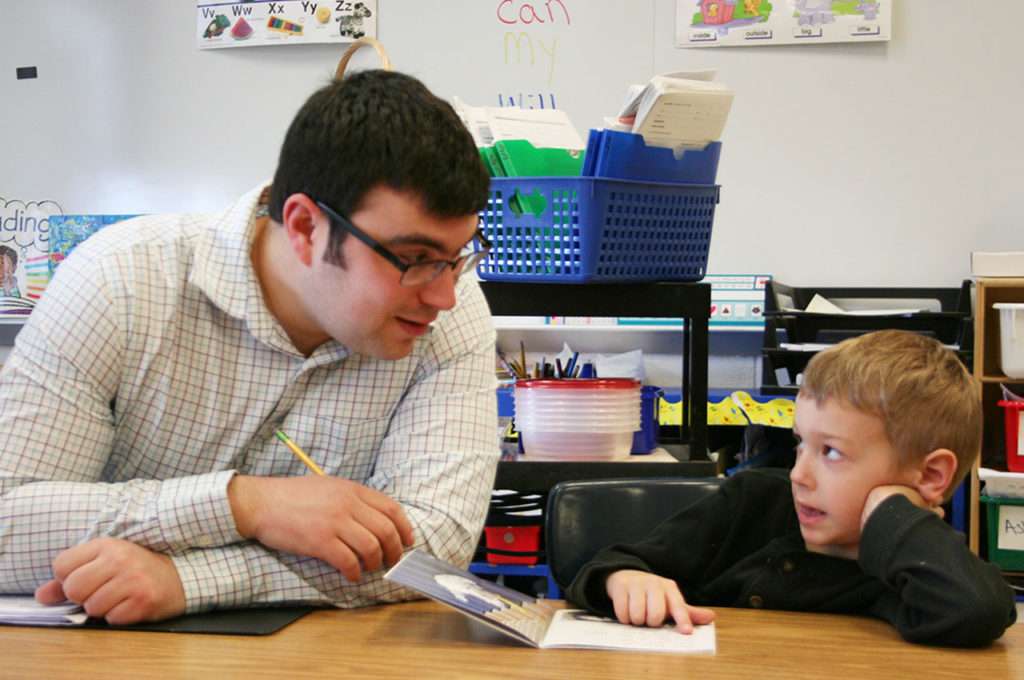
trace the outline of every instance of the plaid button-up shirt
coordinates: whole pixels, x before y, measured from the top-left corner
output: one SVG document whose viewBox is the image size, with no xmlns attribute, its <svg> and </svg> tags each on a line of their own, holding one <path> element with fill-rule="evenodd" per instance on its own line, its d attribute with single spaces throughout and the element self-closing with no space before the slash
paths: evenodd
<svg viewBox="0 0 1024 680">
<path fill-rule="evenodd" d="M 456 308 L 439 315 L 430 332 L 417 340 L 411 355 L 393 362 L 355 354 L 331 340 L 304 358 L 265 307 L 249 258 L 261 185 L 218 215 L 153 215 L 106 227 L 87 240 L 63 263 L 17 339 L 0 380 L 0 593 L 29 592 L 52 577 L 51 562 L 63 549 L 98 536 L 117 536 L 171 556 L 184 586 L 188 612 L 275 602 L 304 602 L 356 606 L 413 596 L 373 572 L 351 584 L 324 561 L 270 550 L 237 534 L 226 490 L 233 474 L 276 476 L 311 474 L 272 433 L 281 426 L 327 473 L 365 484 L 399 501 L 413 525 L 418 546 L 447 561 L 465 566 L 471 557 L 485 517 L 499 454 L 494 383 L 494 332 L 486 302 L 471 275 L 458 281 Z"/>
</svg>

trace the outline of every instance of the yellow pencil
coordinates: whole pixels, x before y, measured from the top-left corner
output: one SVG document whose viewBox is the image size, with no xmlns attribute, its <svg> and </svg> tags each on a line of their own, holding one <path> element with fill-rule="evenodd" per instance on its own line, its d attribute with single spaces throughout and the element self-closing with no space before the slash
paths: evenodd
<svg viewBox="0 0 1024 680">
<path fill-rule="evenodd" d="M 309 468 L 318 475 L 325 475 L 324 471 L 297 445 L 280 429 L 276 429 L 275 433 L 278 438 Z"/>
</svg>

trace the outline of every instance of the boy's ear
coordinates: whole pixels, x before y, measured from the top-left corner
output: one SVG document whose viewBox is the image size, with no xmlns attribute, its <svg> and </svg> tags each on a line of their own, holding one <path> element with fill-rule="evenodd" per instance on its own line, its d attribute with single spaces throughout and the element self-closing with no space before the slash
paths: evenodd
<svg viewBox="0 0 1024 680">
<path fill-rule="evenodd" d="M 294 253 L 305 265 L 309 266 L 313 259 L 314 246 L 313 241 L 313 234 L 322 217 L 322 213 L 312 199 L 304 194 L 291 194 L 285 201 L 282 210 L 282 221 L 290 244 Z"/>
<path fill-rule="evenodd" d="M 917 466 L 919 476 L 915 488 L 925 501 L 933 505 L 940 504 L 957 471 L 958 463 L 956 455 L 948 449 L 938 449 L 928 454 Z"/>
</svg>

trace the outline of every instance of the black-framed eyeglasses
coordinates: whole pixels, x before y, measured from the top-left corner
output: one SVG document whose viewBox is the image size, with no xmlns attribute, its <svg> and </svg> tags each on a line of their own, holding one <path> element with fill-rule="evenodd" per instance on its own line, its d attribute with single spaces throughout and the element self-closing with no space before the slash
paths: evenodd
<svg viewBox="0 0 1024 680">
<path fill-rule="evenodd" d="M 474 236 L 475 248 L 472 243 L 467 245 L 457 259 L 451 261 L 443 260 L 434 260 L 406 263 L 372 237 L 357 227 L 348 219 L 321 201 L 315 201 L 320 209 L 332 220 L 384 258 L 401 272 L 400 283 L 407 286 L 414 286 L 424 284 L 434 280 L 446 268 L 451 268 L 453 275 L 456 279 L 464 273 L 473 269 L 490 250 L 493 244 L 478 230 Z"/>
</svg>

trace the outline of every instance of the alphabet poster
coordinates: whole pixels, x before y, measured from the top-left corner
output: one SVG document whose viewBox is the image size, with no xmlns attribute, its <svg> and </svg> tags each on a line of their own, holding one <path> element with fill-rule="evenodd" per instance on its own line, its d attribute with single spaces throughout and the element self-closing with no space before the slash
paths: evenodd
<svg viewBox="0 0 1024 680">
<path fill-rule="evenodd" d="M 363 36 L 376 37 L 376 0 L 363 0 L 359 2 L 344 0 L 283 0 L 279 2 L 270 2 L 263 0 L 245 0 L 232 2 L 197 2 L 197 46 L 202 49 L 240 47 L 244 46 L 350 42 Z"/>
<path fill-rule="evenodd" d="M 676 0 L 676 47 L 753 46 L 771 44 L 817 44 L 822 43 L 880 41 L 889 40 L 891 32 L 891 0 Z"/>
</svg>

